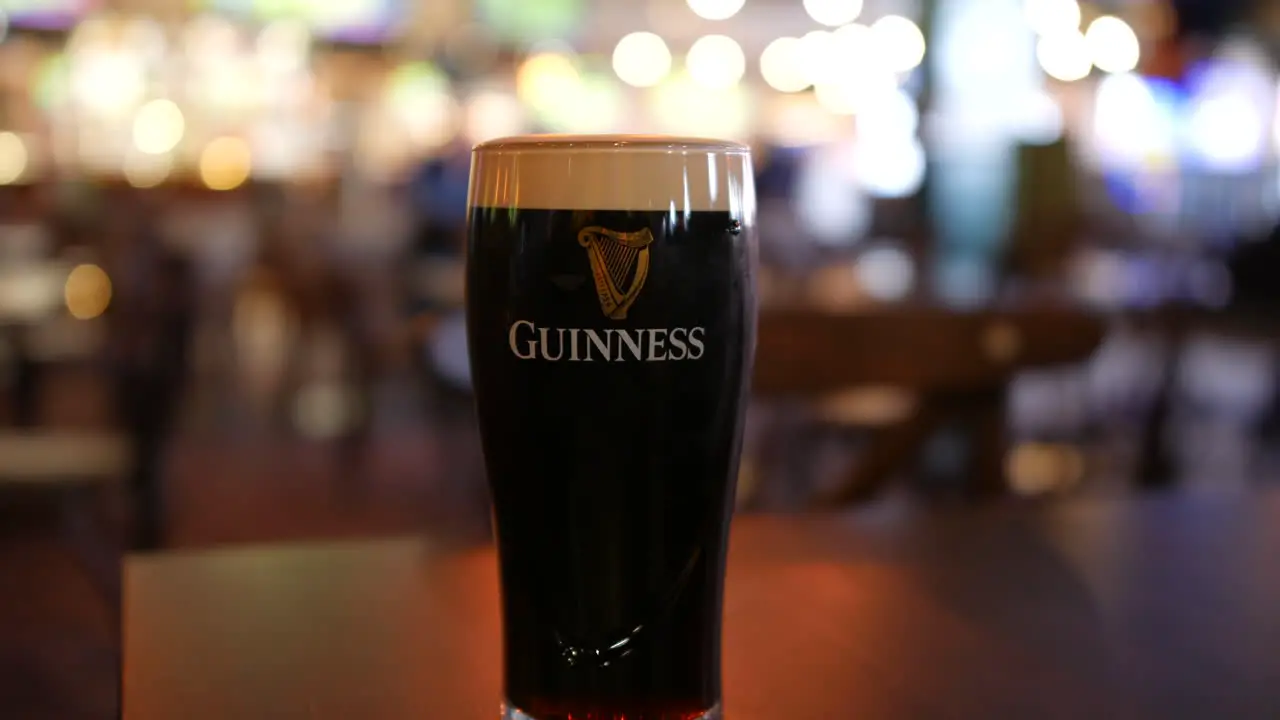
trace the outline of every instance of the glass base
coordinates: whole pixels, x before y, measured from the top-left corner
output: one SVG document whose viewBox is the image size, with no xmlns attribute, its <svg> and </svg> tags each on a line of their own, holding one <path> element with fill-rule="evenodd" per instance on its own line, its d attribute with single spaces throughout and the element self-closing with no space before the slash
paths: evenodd
<svg viewBox="0 0 1280 720">
<path fill-rule="evenodd" d="M 660 717 L 636 716 L 635 720 L 723 720 L 723 713 L 718 705 L 704 713 L 697 715 L 672 716 Z M 501 720 L 565 720 L 562 718 L 536 718 L 521 711 L 508 703 L 502 706 Z M 632 720 L 626 715 L 618 715 L 611 717 L 600 716 L 599 720 Z M 591 720 L 595 720 L 593 716 L 588 716 Z M 575 713 L 574 718 L 578 717 Z"/>
</svg>

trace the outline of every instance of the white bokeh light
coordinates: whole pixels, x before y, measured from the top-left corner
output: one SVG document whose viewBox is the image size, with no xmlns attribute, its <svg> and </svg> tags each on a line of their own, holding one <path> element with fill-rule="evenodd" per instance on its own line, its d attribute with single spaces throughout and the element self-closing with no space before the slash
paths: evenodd
<svg viewBox="0 0 1280 720">
<path fill-rule="evenodd" d="M 869 196 L 881 198 L 901 198 L 911 196 L 921 188 L 925 178 L 927 166 L 925 149 L 917 137 L 904 136 L 897 138 L 869 138 L 859 141 L 855 148 L 855 160 L 859 184 Z"/>
<path fill-rule="evenodd" d="M 1052 35 L 1079 29 L 1082 16 L 1081 8 L 1077 0 L 1024 0 L 1024 11 L 1028 24 L 1039 35 Z"/>
<path fill-rule="evenodd" d="M 1135 32 L 1125 21 L 1113 16 L 1102 16 L 1092 22 L 1085 33 L 1085 37 L 1093 65 L 1108 73 L 1124 73 L 1131 72 L 1137 68 L 1141 57 L 1140 42 Z"/>
<path fill-rule="evenodd" d="M 1092 70 L 1092 63 L 1088 44 L 1083 35 L 1077 31 L 1071 31 L 1042 36 L 1037 45 L 1036 55 L 1041 67 L 1048 76 L 1063 82 L 1074 82 L 1086 78 Z"/>
<path fill-rule="evenodd" d="M 810 18 L 821 24 L 834 27 L 853 22 L 861 13 L 863 9 L 863 0 L 803 0 L 803 6 Z"/>
<path fill-rule="evenodd" d="M 467 101 L 464 108 L 464 131 L 471 142 L 478 143 L 495 138 L 519 134 L 524 126 L 524 111 L 519 99 L 509 92 L 498 90 L 482 90 L 472 95 Z"/>
<path fill-rule="evenodd" d="M 1251 170 L 1259 164 L 1262 155 L 1265 133 L 1265 123 L 1254 102 L 1244 94 L 1222 93 L 1197 100 L 1192 111 L 1187 130 L 1189 144 L 1205 165 L 1211 169 L 1224 172 L 1235 172 Z"/>
<path fill-rule="evenodd" d="M 709 20 L 725 20 L 737 14 L 745 4 L 745 0 L 687 0 L 688 7 L 699 17 Z"/>
<path fill-rule="evenodd" d="M 916 268 L 911 256 L 897 243 L 880 245 L 866 250 L 858 258 L 855 264 L 855 275 L 864 292 L 873 299 L 885 302 L 899 301 L 910 294 L 916 283 Z"/>
<path fill-rule="evenodd" d="M 735 86 L 744 75 L 746 64 L 745 56 L 740 45 L 730 37 L 722 35 L 707 35 L 696 40 L 690 48 L 686 56 L 686 67 L 691 78 L 698 84 L 708 88 L 718 89 Z"/>
<path fill-rule="evenodd" d="M 612 66 L 619 79 L 629 85 L 636 87 L 651 87 L 657 84 L 669 74 L 672 64 L 672 56 L 666 43 L 659 35 L 649 32 L 633 32 L 623 37 L 615 47 L 612 57 Z"/>
<path fill-rule="evenodd" d="M 761 75 L 768 85 L 778 91 L 791 93 L 802 91 L 810 85 L 802 61 L 801 41 L 794 37 L 780 37 L 771 42 L 762 53 L 760 60 Z"/>
<path fill-rule="evenodd" d="M 185 119 L 180 109 L 172 100 L 158 99 L 149 102 L 142 106 L 135 116 L 133 126 L 133 144 L 139 151 L 149 154 L 165 154 L 175 149 L 183 138 L 185 131 Z"/>
<path fill-rule="evenodd" d="M 919 66 L 925 58 L 927 46 L 925 36 L 919 27 L 911 20 L 902 16 L 888 15 L 875 22 L 870 28 L 872 41 L 877 59 L 895 72 L 908 72 Z"/>
</svg>

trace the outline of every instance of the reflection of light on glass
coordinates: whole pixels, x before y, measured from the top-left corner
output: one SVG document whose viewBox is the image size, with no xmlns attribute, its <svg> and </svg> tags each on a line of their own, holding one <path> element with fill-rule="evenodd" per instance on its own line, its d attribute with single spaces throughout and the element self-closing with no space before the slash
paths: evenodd
<svg viewBox="0 0 1280 720">
<path fill-rule="evenodd" d="M 181 141 L 185 132 L 185 120 L 180 109 L 172 100 L 158 99 L 149 102 L 141 107 L 135 116 L 133 127 L 133 141 L 136 148 L 142 152 L 150 154 L 163 154 L 172 151 Z"/>
<path fill-rule="evenodd" d="M 64 297 L 67 309 L 73 317 L 83 320 L 93 319 L 101 315 L 109 306 L 112 295 L 112 284 L 106 272 L 96 265 L 86 264 L 75 267 L 68 276 L 64 288 Z"/>
<path fill-rule="evenodd" d="M 304 23 L 294 20 L 278 20 L 270 23 L 261 30 L 256 41 L 256 50 L 259 63 L 270 72 L 281 74 L 296 72 L 304 68 L 310 48 L 311 39 L 309 29 Z"/>
<path fill-rule="evenodd" d="M 741 138 L 747 129 L 747 99 L 740 85 L 716 89 L 709 89 L 692 80 L 687 70 L 674 73 L 655 88 L 653 109 L 657 120 L 670 132 L 704 135 L 721 135 L 732 138 Z"/>
<path fill-rule="evenodd" d="M 529 57 L 519 67 L 516 80 L 518 97 L 533 108 L 541 108 L 562 104 L 572 100 L 579 92 L 580 76 L 574 60 L 567 55 L 556 52 L 540 52 Z"/>
<path fill-rule="evenodd" d="M 496 138 L 513 135 L 520 133 L 524 126 L 523 108 L 518 99 L 510 93 L 496 90 L 488 90 L 475 93 L 468 100 L 465 107 L 465 131 L 471 142 L 477 143 Z"/>
<path fill-rule="evenodd" d="M 612 67 L 620 80 L 635 87 L 650 87 L 660 82 L 670 71 L 672 63 L 672 56 L 664 40 L 658 35 L 648 32 L 633 32 L 623 37 L 615 47 L 612 57 Z"/>
<path fill-rule="evenodd" d="M 18 181 L 26 171 L 28 164 L 28 152 L 25 144 L 19 136 L 11 132 L 2 132 L 0 136 L 0 185 L 9 185 Z"/>
<path fill-rule="evenodd" d="M 158 186 L 168 179 L 171 172 L 173 163 L 171 155 L 167 154 L 150 154 L 139 152 L 131 153 L 126 157 L 122 170 L 126 182 L 131 186 L 137 188 L 150 188 Z"/>
<path fill-rule="evenodd" d="M 722 35 L 707 35 L 696 40 L 690 48 L 686 57 L 686 65 L 689 75 L 695 82 L 708 88 L 719 89 L 733 86 L 740 81 L 745 72 L 745 56 L 739 44 L 730 37 Z"/>
<path fill-rule="evenodd" d="M 908 253 L 898 245 L 883 245 L 866 250 L 858 258 L 855 265 L 855 274 L 864 291 L 869 297 L 884 302 L 898 301 L 910 294 L 915 284 L 916 275 L 914 262 Z"/>
<path fill-rule="evenodd" d="M 1049 35 L 1058 34 L 1079 29 L 1082 16 L 1081 8 L 1077 0 L 1025 0 L 1024 11 L 1029 26 L 1039 35 Z"/>
<path fill-rule="evenodd" d="M 801 228 L 821 244 L 834 246 L 853 244 L 861 238 L 869 226 L 872 214 L 870 202 L 855 181 L 847 150 L 839 146 L 814 148 L 807 152 L 801 164 L 794 197 L 794 213 Z"/>
<path fill-rule="evenodd" d="M 1108 73 L 1126 73 L 1135 70 L 1139 64 L 1141 51 L 1139 40 L 1133 29 L 1125 21 L 1113 16 L 1102 16 L 1093 21 L 1089 26 L 1085 35 L 1093 65 Z"/>
<path fill-rule="evenodd" d="M 1153 163 L 1164 163 L 1170 161 L 1175 151 L 1176 133 L 1173 111 L 1159 101 L 1152 87 L 1142 78 L 1133 74 L 1107 75 L 1099 82 L 1095 98 L 1093 121 L 1093 134 L 1100 160 L 1104 166 L 1118 168 L 1138 168 Z"/>
<path fill-rule="evenodd" d="M 761 54 L 760 61 L 760 69 L 762 77 L 769 86 L 781 92 L 798 92 L 808 87 L 809 83 L 801 61 L 801 40 L 793 37 L 780 37 L 769 43 Z"/>
<path fill-rule="evenodd" d="M 245 183 L 249 178 L 252 166 L 252 156 L 249 144 L 243 139 L 236 137 L 221 137 L 208 144 L 202 153 L 199 164 L 200 177 L 207 188 L 217 191 L 225 191 L 234 189 Z"/>
<path fill-rule="evenodd" d="M 917 137 L 906 136 L 895 138 L 876 138 L 860 139 L 856 147 L 857 174 L 860 185 L 870 196 L 882 198 L 898 198 L 907 197 L 917 192 L 923 184 L 927 166 L 925 149 Z"/>
<path fill-rule="evenodd" d="M 1052 78 L 1065 82 L 1072 82 L 1084 79 L 1091 72 L 1092 64 L 1089 46 L 1083 34 L 1076 31 L 1051 34 L 1041 37 L 1037 45 L 1036 55 L 1042 69 Z"/>
<path fill-rule="evenodd" d="M 897 72 L 906 72 L 914 69 L 922 63 L 926 54 L 926 41 L 922 31 L 912 20 L 901 16 L 888 15 L 875 22 L 871 27 L 871 39 L 874 44 L 879 61 L 891 70 Z"/>
<path fill-rule="evenodd" d="M 689 7 L 697 16 L 710 20 L 722 20 L 730 18 L 739 12 L 745 3 L 745 0 L 686 0 Z"/>
<path fill-rule="evenodd" d="M 1006 459 L 1006 472 L 1013 490 L 1023 495 L 1039 495 L 1068 489 L 1076 485 L 1084 478 L 1085 462 L 1080 450 L 1066 446 L 1038 443 L 1025 443 L 1012 448 Z"/>
<path fill-rule="evenodd" d="M 838 26 L 853 22 L 861 14 L 863 7 L 863 0 L 803 0 L 803 6 L 809 16 L 815 21 L 828 26 Z"/>
</svg>

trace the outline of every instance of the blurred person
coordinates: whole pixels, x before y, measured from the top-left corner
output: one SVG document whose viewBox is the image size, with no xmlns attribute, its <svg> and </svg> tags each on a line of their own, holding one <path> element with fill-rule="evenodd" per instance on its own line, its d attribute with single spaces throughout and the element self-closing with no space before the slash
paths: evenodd
<svg viewBox="0 0 1280 720">
<path fill-rule="evenodd" d="M 136 511 L 132 521 L 132 546 L 140 551 L 160 548 L 165 541 L 162 463 L 165 449 L 173 436 L 189 364 L 189 348 L 195 316 L 194 271 L 189 258 L 161 241 L 153 209 L 128 190 L 110 191 L 104 221 L 105 268 L 113 283 L 112 303 L 108 309 L 108 347 L 117 407 L 133 446 L 134 469 L 129 487 Z"/>
</svg>

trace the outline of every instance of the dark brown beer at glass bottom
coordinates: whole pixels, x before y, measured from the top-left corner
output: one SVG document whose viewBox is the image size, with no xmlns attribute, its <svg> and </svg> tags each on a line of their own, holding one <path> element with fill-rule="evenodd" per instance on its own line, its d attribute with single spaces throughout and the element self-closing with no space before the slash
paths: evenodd
<svg viewBox="0 0 1280 720">
<path fill-rule="evenodd" d="M 469 344 L 501 563 L 507 701 L 536 720 L 693 720 L 720 705 L 720 622 L 726 539 L 737 469 L 746 379 L 754 335 L 753 253 L 738 218 L 727 212 L 660 212 L 476 209 L 471 218 L 467 289 Z"/>
</svg>

